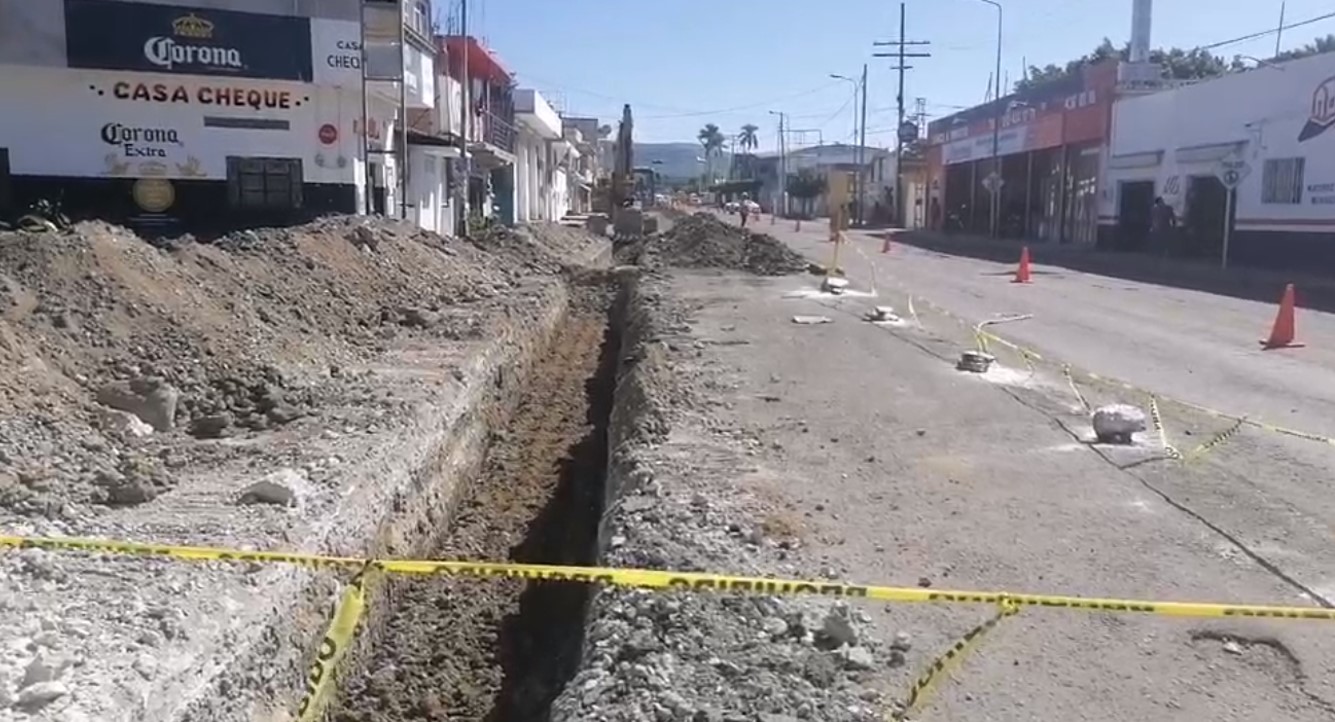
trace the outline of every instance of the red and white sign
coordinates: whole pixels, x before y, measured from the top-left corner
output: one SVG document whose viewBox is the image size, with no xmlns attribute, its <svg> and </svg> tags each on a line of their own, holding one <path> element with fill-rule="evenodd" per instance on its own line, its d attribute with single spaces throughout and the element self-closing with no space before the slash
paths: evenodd
<svg viewBox="0 0 1335 722">
<path fill-rule="evenodd" d="M 337 127 L 329 122 L 321 126 L 318 131 L 318 135 L 320 142 L 324 145 L 331 145 L 337 142 L 339 134 Z"/>
</svg>

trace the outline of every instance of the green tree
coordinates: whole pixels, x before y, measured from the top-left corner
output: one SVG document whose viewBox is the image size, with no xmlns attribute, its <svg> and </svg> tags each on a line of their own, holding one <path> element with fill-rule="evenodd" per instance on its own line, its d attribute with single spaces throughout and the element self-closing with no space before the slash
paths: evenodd
<svg viewBox="0 0 1335 722">
<path fill-rule="evenodd" d="M 1322 53 L 1335 52 L 1335 34 L 1329 34 L 1323 37 L 1316 38 L 1313 42 L 1297 48 L 1282 52 L 1271 60 L 1278 62 L 1292 60 Z"/>
<path fill-rule="evenodd" d="M 725 139 L 724 135 L 716 124 L 708 123 L 699 131 L 697 138 L 702 146 L 706 163 L 708 181 L 712 184 L 713 180 L 713 158 L 721 156 Z"/>
<path fill-rule="evenodd" d="M 1163 68 L 1165 78 L 1173 80 L 1194 80 L 1214 77 L 1245 68 L 1245 64 L 1237 56 L 1230 61 L 1199 48 L 1188 50 L 1171 48 L 1151 50 L 1149 59 Z M 1126 60 L 1129 56 L 1129 43 L 1119 48 L 1105 37 L 1102 42 L 1088 54 L 1061 65 L 1032 66 L 1028 69 L 1027 77 L 1015 83 L 1014 90 L 1020 92 L 1032 90 L 1054 82 L 1074 77 L 1080 74 L 1084 67 L 1110 60 Z"/>
<path fill-rule="evenodd" d="M 790 197 L 801 202 L 800 214 L 810 217 L 812 208 L 812 201 L 826 191 L 826 179 L 824 175 L 811 168 L 802 168 L 797 173 L 789 175 L 787 183 L 787 191 Z"/>
<path fill-rule="evenodd" d="M 760 128 L 756 125 L 748 123 L 741 126 L 741 131 L 738 137 L 738 145 L 745 151 L 753 151 L 758 147 L 759 143 L 757 133 Z"/>
</svg>

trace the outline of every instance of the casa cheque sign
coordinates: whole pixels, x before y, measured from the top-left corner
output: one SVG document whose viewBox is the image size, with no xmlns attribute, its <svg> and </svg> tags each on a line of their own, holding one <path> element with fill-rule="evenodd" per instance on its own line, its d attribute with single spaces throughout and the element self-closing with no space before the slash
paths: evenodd
<svg viewBox="0 0 1335 722">
<path fill-rule="evenodd" d="M 307 18 L 248 13 L 177 6 L 95 0 L 64 0 L 68 65 L 73 68 L 277 79 L 309 82 L 313 80 L 310 24 Z"/>
</svg>

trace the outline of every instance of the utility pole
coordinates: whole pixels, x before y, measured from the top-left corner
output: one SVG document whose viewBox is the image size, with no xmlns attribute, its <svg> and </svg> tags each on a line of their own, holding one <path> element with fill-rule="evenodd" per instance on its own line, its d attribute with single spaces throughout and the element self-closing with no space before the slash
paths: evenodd
<svg viewBox="0 0 1335 722">
<path fill-rule="evenodd" d="M 778 190 L 779 196 L 772 215 L 787 215 L 787 171 L 785 113 L 771 110 L 770 114 L 778 116 L 779 120 L 778 131 L 778 149 L 779 157 L 778 180 Z"/>
<path fill-rule="evenodd" d="M 471 183 L 471 155 L 469 151 L 468 143 L 471 132 L 471 83 L 469 75 L 468 6 L 468 0 L 461 0 L 460 25 L 461 45 L 463 54 L 461 61 L 461 149 L 462 185 L 461 207 L 462 213 L 461 228 L 455 229 L 461 237 L 467 238 L 470 213 L 469 202 Z"/>
<path fill-rule="evenodd" d="M 906 64 L 906 59 L 931 57 L 929 52 L 906 52 L 910 46 L 928 46 L 931 41 L 912 41 L 906 39 L 906 3 L 900 2 L 900 16 L 899 39 L 895 41 L 875 42 L 873 46 L 896 46 L 897 50 L 890 53 L 874 53 L 874 57 L 897 57 L 897 65 L 892 68 L 898 71 L 897 111 L 898 119 L 896 130 L 896 173 L 894 196 L 896 215 L 894 220 L 903 226 L 905 204 L 904 199 L 902 171 L 902 157 L 904 145 L 906 139 L 904 93 L 905 71 L 913 67 Z"/>
<path fill-rule="evenodd" d="M 868 66 L 864 62 L 861 78 L 861 117 L 858 142 L 858 171 L 855 186 L 858 193 L 856 197 L 857 223 L 860 226 L 864 225 L 865 219 L 864 208 L 866 204 L 866 150 L 867 78 Z"/>
<path fill-rule="evenodd" d="M 1278 27 L 1276 34 L 1275 52 L 1273 57 L 1278 58 L 1281 51 L 1281 44 L 1282 34 L 1284 27 L 1285 8 L 1286 2 L 1281 2 Z"/>
</svg>

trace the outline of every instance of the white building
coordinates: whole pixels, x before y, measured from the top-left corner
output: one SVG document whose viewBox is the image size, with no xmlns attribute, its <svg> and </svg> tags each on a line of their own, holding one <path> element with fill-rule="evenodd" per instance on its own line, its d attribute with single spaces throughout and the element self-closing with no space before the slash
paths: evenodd
<svg viewBox="0 0 1335 722">
<path fill-rule="evenodd" d="M 557 221 L 570 211 L 566 174 L 557 159 L 569 156 L 565 149 L 571 145 L 563 136 L 561 118 L 540 93 L 531 89 L 518 89 L 515 95 L 515 113 L 518 129 L 516 148 L 516 161 L 517 222 Z"/>
<path fill-rule="evenodd" d="M 1253 265 L 1335 267 L 1335 53 L 1327 53 L 1146 95 L 1123 97 L 1114 106 L 1111 140 L 1099 202 L 1100 235 L 1121 248 L 1147 248 L 1150 204 L 1159 196 L 1175 208 L 1182 228 L 1181 246 L 1188 253 L 1217 257 L 1221 250 L 1225 222 L 1232 222 L 1230 259 Z M 1226 167 L 1238 170 L 1240 179 L 1234 192 L 1231 218 L 1225 220 L 1227 192 L 1218 177 Z"/>
<path fill-rule="evenodd" d="M 416 180 L 407 182 L 412 200 L 394 190 L 404 181 L 394 156 L 403 119 L 396 84 L 379 84 L 368 95 L 368 118 L 363 119 L 361 3 L 357 0 L 295 3 L 284 0 L 253 0 L 242 13 L 221 0 L 199 0 L 200 7 L 121 1 L 10 2 L 0 2 L 0 97 L 7 99 L 0 115 L 0 215 L 9 215 L 40 198 L 59 198 L 72 215 L 93 215 L 148 228 L 204 227 L 294 221 L 325 213 L 352 213 L 364 208 L 369 177 L 376 210 L 421 212 L 423 226 L 439 225 L 432 203 L 441 190 L 431 179 L 441 174 L 424 150 Z M 392 29 L 367 27 L 367 64 L 391 68 L 403 80 L 408 109 L 434 106 L 434 52 L 429 28 L 430 3 L 417 0 L 390 7 Z M 398 45 L 398 17 L 405 23 L 406 45 Z M 367 136 L 371 153 L 363 153 L 362 134 Z M 318 17 L 295 14 L 304 8 Z"/>
</svg>

